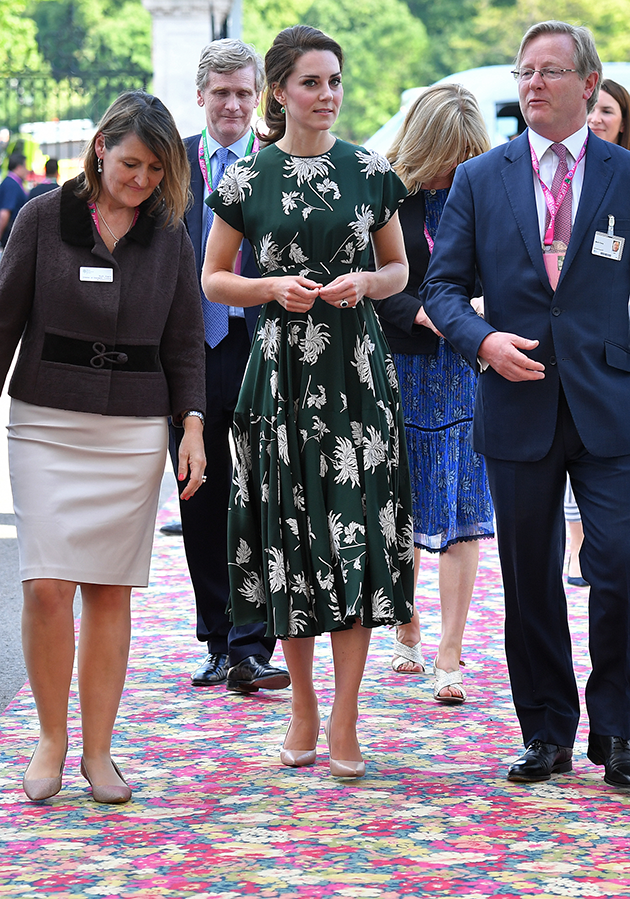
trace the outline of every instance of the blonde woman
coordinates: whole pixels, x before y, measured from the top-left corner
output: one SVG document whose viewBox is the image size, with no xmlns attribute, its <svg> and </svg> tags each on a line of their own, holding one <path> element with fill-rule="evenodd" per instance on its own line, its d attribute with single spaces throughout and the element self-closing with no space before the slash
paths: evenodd
<svg viewBox="0 0 630 899">
<path fill-rule="evenodd" d="M 413 104 L 388 157 L 410 193 L 401 206 L 400 217 L 410 269 L 409 280 L 404 290 L 375 305 L 391 348 L 400 383 L 411 472 L 413 498 L 415 583 L 418 579 L 421 549 L 440 553 L 439 572 L 442 631 L 435 666 L 434 698 L 441 703 L 456 704 L 466 700 L 460 668 L 463 635 L 478 564 L 479 538 L 493 536 L 493 510 L 482 457 L 473 452 L 468 440 L 477 380 L 465 359 L 436 332 L 417 298 L 429 261 L 441 213 L 458 164 L 489 149 L 489 140 L 476 100 L 467 89 L 452 83 L 428 88 Z M 416 609 L 411 623 L 397 627 L 392 668 L 399 673 L 423 673 L 426 664 L 422 653 L 419 617 Z"/>
</svg>

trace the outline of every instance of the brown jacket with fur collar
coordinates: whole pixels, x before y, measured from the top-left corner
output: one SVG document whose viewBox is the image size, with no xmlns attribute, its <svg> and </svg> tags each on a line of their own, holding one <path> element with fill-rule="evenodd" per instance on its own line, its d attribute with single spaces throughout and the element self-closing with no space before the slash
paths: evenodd
<svg viewBox="0 0 630 899">
<path fill-rule="evenodd" d="M 76 198 L 77 179 L 26 204 L 18 216 L 0 264 L 0 387 L 4 382 L 20 338 L 20 351 L 9 389 L 11 396 L 34 405 L 109 415 L 150 416 L 171 414 L 177 423 L 187 409 L 205 410 L 205 357 L 200 296 L 191 242 L 181 221 L 174 229 L 160 227 L 161 221 L 151 216 L 141 207 L 137 222 L 111 254 L 98 234 L 85 201 Z"/>
</svg>

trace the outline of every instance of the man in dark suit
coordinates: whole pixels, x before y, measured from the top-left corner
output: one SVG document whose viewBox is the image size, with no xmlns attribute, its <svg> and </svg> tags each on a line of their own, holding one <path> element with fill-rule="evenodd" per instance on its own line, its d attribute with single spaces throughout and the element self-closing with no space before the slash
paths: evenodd
<svg viewBox="0 0 630 899">
<path fill-rule="evenodd" d="M 59 171 L 57 159 L 49 158 L 45 164 L 45 177 L 43 181 L 35 185 L 30 191 L 28 197 L 29 200 L 48 192 L 58 187 L 58 177 Z"/>
<path fill-rule="evenodd" d="M 204 434 L 208 478 L 194 498 L 180 503 L 183 539 L 197 606 L 197 638 L 208 645 L 208 654 L 191 678 L 195 686 L 213 686 L 225 683 L 228 690 L 249 693 L 261 688 L 278 689 L 290 685 L 289 671 L 270 665 L 276 639 L 266 637 L 264 624 L 232 627 L 225 610 L 228 598 L 227 517 L 232 469 L 228 437 L 260 307 L 242 310 L 211 302 L 202 294 L 206 348 L 207 413 Z M 263 62 L 253 48 L 235 39 L 216 40 L 202 51 L 197 74 L 197 102 L 206 112 L 206 126 L 202 133 L 185 139 L 191 170 L 191 188 L 195 202 L 186 219 L 200 277 L 212 213 L 203 201 L 218 184 L 226 166 L 258 148 L 251 124 L 264 80 Z M 240 273 L 248 277 L 259 277 L 250 244 L 244 242 L 239 258 Z M 177 446 L 181 430 L 171 426 L 171 454 L 177 471 Z"/>
<path fill-rule="evenodd" d="M 4 248 L 7 242 L 17 214 L 28 199 L 23 183 L 29 174 L 26 165 L 26 158 L 23 154 L 14 152 L 8 158 L 8 174 L 0 185 L 0 247 Z"/>
<path fill-rule="evenodd" d="M 485 455 L 495 508 L 506 605 L 506 649 L 512 689 L 526 750 L 507 772 L 512 781 L 539 781 L 570 770 L 579 709 L 562 577 L 564 546 L 563 492 L 568 471 L 585 528 L 580 566 L 590 585 L 590 647 L 592 667 L 585 693 L 590 726 L 588 758 L 605 769 L 606 783 L 630 787 L 630 354 L 628 304 L 630 293 L 630 214 L 630 153 L 589 133 L 585 119 L 597 96 L 602 69 L 590 32 L 561 22 L 547 22 L 532 26 L 524 37 L 515 64 L 521 108 L 529 129 L 515 140 L 459 166 L 443 216 L 423 293 L 427 315 L 448 340 L 481 370 L 473 428 L 474 449 Z M 478 270 L 484 288 L 485 320 L 477 316 L 469 304 Z M 621 253 L 613 251 L 613 242 L 625 240 Z"/>
</svg>

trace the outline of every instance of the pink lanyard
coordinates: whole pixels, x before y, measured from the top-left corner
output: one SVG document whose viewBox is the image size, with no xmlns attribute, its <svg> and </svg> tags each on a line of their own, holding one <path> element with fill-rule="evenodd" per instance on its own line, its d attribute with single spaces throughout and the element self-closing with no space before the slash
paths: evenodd
<svg viewBox="0 0 630 899">
<path fill-rule="evenodd" d="M 571 187 L 573 178 L 580 162 L 584 158 L 588 139 L 588 135 L 582 146 L 581 150 L 575 163 L 571 170 L 567 173 L 556 198 L 554 198 L 550 190 L 540 177 L 540 167 L 539 162 L 533 147 L 530 141 L 530 147 L 532 166 L 541 187 L 550 218 L 549 225 L 545 233 L 543 244 L 547 246 L 553 244 L 554 238 L 555 222 L 557 214 L 568 192 Z"/>
<path fill-rule="evenodd" d="M 213 191 L 209 149 L 207 142 L 207 129 L 204 127 L 199 143 L 198 156 L 200 168 L 209 194 Z M 250 137 L 245 155 L 258 151 L 260 147 L 260 142 L 257 136 L 252 132 Z"/>
<path fill-rule="evenodd" d="M 426 241 L 428 245 L 430 255 L 432 254 L 434 246 L 434 241 L 429 232 L 427 228 L 426 221 L 424 224 L 424 234 Z"/>
<path fill-rule="evenodd" d="M 94 203 L 88 203 L 88 207 L 98 232 L 102 237 L 98 214 Z M 129 231 L 134 227 L 137 222 L 139 215 L 139 207 L 136 207 L 134 217 L 131 225 Z"/>
</svg>

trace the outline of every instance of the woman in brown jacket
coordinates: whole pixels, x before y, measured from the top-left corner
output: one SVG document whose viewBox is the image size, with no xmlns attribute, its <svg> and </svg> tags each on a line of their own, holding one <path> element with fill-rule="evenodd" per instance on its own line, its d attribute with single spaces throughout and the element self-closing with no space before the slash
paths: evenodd
<svg viewBox="0 0 630 899">
<path fill-rule="evenodd" d="M 24 597 L 23 638 L 25 659 L 40 722 L 40 738 L 23 780 L 24 791 L 32 800 L 43 800 L 59 792 L 67 747 L 67 711 L 74 656 L 73 599 L 77 585 L 81 587 L 82 611 L 78 653 L 78 670 L 83 739 L 81 769 L 97 802 L 126 802 L 132 793 L 110 756 L 112 733 L 125 678 L 130 637 L 130 588 L 147 585 L 156 510 L 167 445 L 167 415 L 186 429 L 180 452 L 179 479 L 190 478 L 182 497 L 191 497 L 203 481 L 204 352 L 199 290 L 191 244 L 181 220 L 187 200 L 188 162 L 171 114 L 158 99 L 142 92 L 126 92 L 107 110 L 86 150 L 83 175 L 26 205 L 17 219 L 0 266 L 0 384 L 4 382 L 20 338 L 20 351 L 10 386 L 9 456 Z"/>
</svg>

